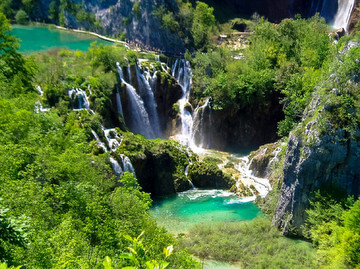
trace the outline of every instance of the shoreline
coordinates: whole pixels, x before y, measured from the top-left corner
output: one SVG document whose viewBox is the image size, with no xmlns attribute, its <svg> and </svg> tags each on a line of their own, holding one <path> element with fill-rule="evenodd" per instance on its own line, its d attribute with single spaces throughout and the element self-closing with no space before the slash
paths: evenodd
<svg viewBox="0 0 360 269">
<path fill-rule="evenodd" d="M 98 34 L 97 33 L 83 30 L 75 29 L 66 28 L 61 26 L 55 25 L 55 28 L 62 30 L 75 32 L 78 33 L 82 33 L 92 35 L 97 37 L 100 39 L 111 42 L 116 43 L 122 44 L 123 45 L 129 49 L 130 49 L 129 45 L 126 42 L 111 38 Z"/>
</svg>

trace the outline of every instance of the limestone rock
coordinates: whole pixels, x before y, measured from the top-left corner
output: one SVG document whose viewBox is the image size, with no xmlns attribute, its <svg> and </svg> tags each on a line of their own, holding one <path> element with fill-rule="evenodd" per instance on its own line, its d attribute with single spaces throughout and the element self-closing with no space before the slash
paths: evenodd
<svg viewBox="0 0 360 269">
<path fill-rule="evenodd" d="M 308 208 L 310 195 L 315 191 L 323 187 L 336 187 L 342 189 L 348 194 L 357 197 L 360 193 L 360 168 L 359 164 L 360 150 L 360 131 L 351 136 L 348 132 L 342 129 L 332 130 L 327 126 L 325 135 L 319 131 L 320 120 L 320 116 L 314 117 L 315 110 L 319 108 L 319 96 L 314 96 L 313 100 L 305 113 L 302 126 L 301 125 L 291 133 L 287 147 L 283 171 L 283 183 L 281 189 L 281 193 L 273 220 L 273 224 L 282 229 L 285 234 L 301 234 L 301 227 L 304 223 L 306 216 L 305 210 Z M 320 115 L 324 110 L 320 110 Z"/>
</svg>

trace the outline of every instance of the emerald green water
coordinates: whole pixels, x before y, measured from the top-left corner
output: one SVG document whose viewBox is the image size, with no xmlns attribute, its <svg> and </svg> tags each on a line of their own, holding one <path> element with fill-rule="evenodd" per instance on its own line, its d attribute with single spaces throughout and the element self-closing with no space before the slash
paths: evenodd
<svg viewBox="0 0 360 269">
<path fill-rule="evenodd" d="M 190 227 L 196 224 L 203 223 L 229 222 L 251 220 L 262 214 L 261 212 L 255 204 L 247 199 L 237 197 L 232 193 L 220 190 L 192 190 L 179 193 L 177 195 L 154 201 L 152 211 L 159 225 L 165 227 L 169 232 L 176 233 L 186 232 Z"/>
<path fill-rule="evenodd" d="M 12 25 L 12 34 L 21 40 L 20 45 L 19 51 L 25 54 L 29 54 L 42 51 L 47 51 L 58 48 L 67 48 L 73 50 L 79 50 L 86 51 L 89 47 L 92 42 L 96 41 L 99 43 L 106 45 L 112 45 L 113 43 L 98 38 L 94 36 L 88 34 L 78 33 L 58 29 L 45 26 L 34 26 Z"/>
</svg>

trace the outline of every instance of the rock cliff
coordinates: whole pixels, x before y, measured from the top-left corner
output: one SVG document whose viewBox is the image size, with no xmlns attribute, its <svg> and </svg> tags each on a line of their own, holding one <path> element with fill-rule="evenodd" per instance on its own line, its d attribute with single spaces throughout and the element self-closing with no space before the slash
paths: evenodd
<svg viewBox="0 0 360 269">
<path fill-rule="evenodd" d="M 163 28 L 158 18 L 153 15 L 153 11 L 157 8 L 163 5 L 172 5 L 177 6 L 174 0 L 164 2 L 164 0 L 141 0 L 143 1 L 129 0 L 124 1 L 116 0 L 91 0 L 87 1 L 73 0 L 74 3 L 82 5 L 86 11 L 93 13 L 100 22 L 102 29 L 96 30 L 100 33 L 112 36 L 118 36 L 124 34 L 130 40 L 142 45 L 162 50 L 168 53 L 175 53 L 184 52 L 184 42 L 176 34 L 172 34 L 168 29 Z M 49 14 L 48 12 L 51 1 L 47 0 L 41 0 L 34 9 L 32 19 L 43 21 L 49 21 Z M 65 26 L 70 26 L 76 28 L 88 27 L 87 23 L 81 23 L 77 22 L 76 18 L 67 12 L 65 12 Z"/>
<path fill-rule="evenodd" d="M 355 75 L 358 71 L 358 67 L 351 69 L 342 69 L 346 63 L 359 63 L 360 56 L 358 44 L 350 43 L 345 50 L 340 53 L 339 65 L 337 73 L 333 73 L 323 87 L 317 89 L 309 106 L 304 113 L 302 121 L 296 129 L 290 133 L 283 169 L 283 181 L 281 189 L 281 193 L 273 221 L 276 226 L 282 229 L 285 234 L 301 234 L 301 228 L 306 217 L 306 209 L 309 205 L 309 200 L 313 192 L 324 187 L 343 189 L 348 194 L 357 197 L 360 193 L 360 167 L 359 163 L 360 151 L 360 129 L 358 120 L 357 99 L 355 93 L 358 88 Z M 350 104 L 344 101 L 350 99 Z M 351 47 L 355 50 L 348 52 Z M 346 73 L 346 77 L 340 77 Z"/>
<path fill-rule="evenodd" d="M 204 112 L 202 116 L 195 119 L 194 125 L 198 127 L 195 130 L 195 142 L 205 147 L 221 150 L 251 150 L 264 144 L 278 140 L 277 131 L 277 122 L 283 119 L 282 107 L 279 103 L 279 96 L 275 93 L 271 96 L 269 96 L 267 102 L 260 104 L 257 103 L 240 110 L 233 110 L 229 109 L 216 111 L 208 108 L 204 108 Z M 202 122 L 196 122 L 200 120 Z"/>
</svg>

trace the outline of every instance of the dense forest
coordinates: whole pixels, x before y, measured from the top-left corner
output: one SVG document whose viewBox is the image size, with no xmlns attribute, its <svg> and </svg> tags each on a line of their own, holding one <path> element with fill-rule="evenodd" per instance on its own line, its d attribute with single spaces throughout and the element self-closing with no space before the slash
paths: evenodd
<svg viewBox="0 0 360 269">
<path fill-rule="evenodd" d="M 202 2 L 177 1 L 178 6 L 159 6 L 151 15 L 159 20 L 162 27 L 184 41 L 186 49 L 184 56 L 191 66 L 193 82 L 190 99 L 193 105 L 201 105 L 208 99 L 212 110 L 219 113 L 242 111 L 270 105 L 269 100 L 276 100 L 276 107 L 280 112 L 276 133 L 284 148 L 271 168 L 271 183 L 273 188 L 265 198 L 258 197 L 256 202 L 265 215 L 248 222 L 220 224 L 215 226 L 200 224 L 190 229 L 188 233 L 175 236 L 158 226 L 150 211 L 153 197 L 157 191 L 132 173 L 119 174 L 113 167 L 111 160 L 119 160 L 125 156 L 136 162 L 150 159 L 169 166 L 169 171 L 156 170 L 164 178 L 161 184 L 170 180 L 175 191 L 188 189 L 188 179 L 194 180 L 204 174 L 223 188 L 233 189 L 235 184 L 232 175 L 222 172 L 211 157 L 200 162 L 197 155 L 177 142 L 158 138 L 150 140 L 141 135 L 131 133 L 120 112 L 114 110 L 114 92 L 126 87 L 118 74 L 118 67 L 134 66 L 139 58 L 146 58 L 151 64 L 163 86 L 176 88 L 175 79 L 165 70 L 152 53 L 135 51 L 122 46 L 107 46 L 92 44 L 87 52 L 62 49 L 25 56 L 18 52 L 19 40 L 12 35 L 9 20 L 14 20 L 18 23 L 28 23 L 29 17 L 35 19 L 37 1 L 3 1 L 0 5 L 0 120 L 0 254 L 0 268 L 154 268 L 202 268 L 199 260 L 208 259 L 238 263 L 240 268 L 358 268 L 360 264 L 360 202 L 355 184 L 358 180 L 355 168 L 346 170 L 346 162 L 337 165 L 354 178 L 353 190 L 340 184 L 321 184 L 314 179 L 304 202 L 305 219 L 300 227 L 293 225 L 291 212 L 279 221 L 277 214 L 283 192 L 283 182 L 292 167 L 284 168 L 291 154 L 305 158 L 312 155 L 305 149 L 327 150 L 320 147 L 323 140 L 352 149 L 359 142 L 360 107 L 358 83 L 360 68 L 360 35 L 355 33 L 341 37 L 330 31 L 324 19 L 318 15 L 308 18 L 285 19 L 276 25 L 255 14 L 251 20 L 237 19 L 220 25 L 216 20 L 213 8 Z M 63 0 L 50 2 L 48 20 L 65 26 L 65 14 L 69 13 L 92 30 L 102 28 L 94 14 L 75 3 Z M 238 48 L 214 40 L 214 36 L 225 33 L 230 36 L 239 24 L 246 33 L 246 44 Z M 111 137 L 121 137 L 121 144 L 115 151 L 102 147 L 92 133 L 100 133 L 103 127 L 114 128 Z M 68 96 L 68 90 L 80 88 L 89 95 L 91 111 L 74 109 L 79 101 Z M 290 150 L 295 137 L 300 137 L 302 149 L 297 153 Z M 132 16 L 141 17 L 141 6 L 137 1 L 132 7 Z M 179 106 L 175 104 L 169 114 L 175 117 L 179 112 Z M 159 55 L 164 62 L 175 61 L 166 55 Z M 346 159 L 356 158 L 357 151 L 353 150 Z M 321 171 L 322 174 L 337 173 L 335 168 L 331 171 Z M 129 38 L 117 32 L 114 37 Z M 52 109 L 43 113 L 43 107 Z M 189 167 L 189 176 L 183 172 Z M 281 233 L 295 237 L 289 239 Z"/>
</svg>

